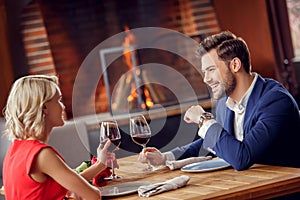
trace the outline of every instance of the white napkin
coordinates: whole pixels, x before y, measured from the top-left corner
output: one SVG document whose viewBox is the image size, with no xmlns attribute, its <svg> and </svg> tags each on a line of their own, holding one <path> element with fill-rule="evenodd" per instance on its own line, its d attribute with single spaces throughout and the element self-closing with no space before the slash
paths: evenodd
<svg viewBox="0 0 300 200">
<path fill-rule="evenodd" d="M 171 161 L 166 161 L 166 166 L 170 168 L 170 170 L 178 169 L 181 168 L 186 165 L 198 162 L 209 160 L 213 159 L 212 158 L 211 156 L 202 156 L 198 157 L 191 157 L 186 159 Z"/>
<path fill-rule="evenodd" d="M 190 177 L 186 175 L 181 175 L 183 176 L 176 177 L 172 179 L 168 180 L 164 182 L 153 184 L 145 186 L 141 186 L 138 188 L 138 192 L 139 196 L 144 197 L 148 197 L 167 191 L 176 189 L 182 187 L 186 185 L 190 179 Z"/>
</svg>

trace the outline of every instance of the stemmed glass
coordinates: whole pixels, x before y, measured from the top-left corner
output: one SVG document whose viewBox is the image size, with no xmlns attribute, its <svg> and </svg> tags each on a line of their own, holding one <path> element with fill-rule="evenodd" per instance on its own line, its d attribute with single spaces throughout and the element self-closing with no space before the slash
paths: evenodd
<svg viewBox="0 0 300 200">
<path fill-rule="evenodd" d="M 104 146 L 107 140 L 111 140 L 111 144 L 108 150 L 109 152 L 113 152 L 117 150 L 121 142 L 121 137 L 117 122 L 115 120 L 111 120 L 109 121 L 105 121 L 101 122 L 100 127 L 100 144 L 101 142 Z M 114 163 L 113 159 L 110 159 L 111 169 L 112 167 L 112 175 L 111 173 L 110 177 L 105 178 L 106 180 L 117 179 L 122 177 L 116 175 L 114 169 Z"/>
<path fill-rule="evenodd" d="M 151 136 L 151 131 L 148 123 L 143 115 L 138 115 L 130 118 L 130 134 L 133 141 L 137 144 L 143 147 L 143 151 L 145 147 L 146 149 L 146 145 L 149 141 Z M 142 171 L 152 171 L 153 169 L 153 168 L 148 161 L 148 167 Z"/>
</svg>

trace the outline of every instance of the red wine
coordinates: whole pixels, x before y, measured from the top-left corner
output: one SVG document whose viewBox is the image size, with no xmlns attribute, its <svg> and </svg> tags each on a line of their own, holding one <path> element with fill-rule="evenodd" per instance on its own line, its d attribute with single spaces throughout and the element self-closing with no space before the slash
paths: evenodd
<svg viewBox="0 0 300 200">
<path fill-rule="evenodd" d="M 119 132 L 118 128 L 113 126 L 109 126 L 111 127 L 108 127 L 108 131 L 105 133 L 108 134 L 108 139 L 109 137 L 112 141 L 112 138 L 114 138 L 118 137 L 120 133 Z M 107 127 L 104 128 L 107 130 Z"/>
<path fill-rule="evenodd" d="M 114 150 L 118 147 L 119 147 L 119 146 L 121 143 L 121 139 L 110 139 L 111 143 L 110 148 L 109 146 L 108 151 L 112 152 Z"/>
<path fill-rule="evenodd" d="M 142 134 L 137 134 L 133 136 L 132 135 L 132 140 L 137 144 L 142 146 L 147 144 L 148 143 L 150 139 L 150 135 Z"/>
<path fill-rule="evenodd" d="M 121 141 L 121 137 L 117 124 L 112 121 L 105 121 L 100 124 L 100 142 L 103 143 L 104 146 L 105 144 L 108 139 L 111 141 L 111 145 L 109 146 L 108 151 L 112 152 L 113 151 L 120 145 Z"/>
<path fill-rule="evenodd" d="M 119 146 L 121 143 L 121 139 L 111 139 L 111 143 L 116 147 L 120 147 Z"/>
</svg>

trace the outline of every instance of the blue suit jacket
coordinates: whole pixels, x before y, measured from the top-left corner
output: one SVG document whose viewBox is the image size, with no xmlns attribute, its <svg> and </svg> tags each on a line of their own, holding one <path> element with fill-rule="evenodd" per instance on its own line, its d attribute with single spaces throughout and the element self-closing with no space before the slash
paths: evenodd
<svg viewBox="0 0 300 200">
<path fill-rule="evenodd" d="M 176 159 L 181 159 L 193 156 L 199 156 L 202 147 L 212 152 L 217 156 L 229 162 L 235 169 L 240 170 L 246 169 L 255 163 L 286 166 L 296 167 L 300 167 L 300 122 L 299 109 L 294 99 L 288 91 L 280 84 L 274 80 L 270 79 L 265 79 L 259 76 L 251 94 L 246 109 L 243 127 L 244 137 L 243 141 L 238 141 L 234 136 L 233 122 L 234 118 L 234 112 L 227 108 L 225 104 L 227 97 L 218 101 L 216 109 L 216 117 L 217 123 L 210 127 L 204 139 L 200 138 L 192 143 L 182 147 L 175 148 L 172 151 Z"/>
</svg>

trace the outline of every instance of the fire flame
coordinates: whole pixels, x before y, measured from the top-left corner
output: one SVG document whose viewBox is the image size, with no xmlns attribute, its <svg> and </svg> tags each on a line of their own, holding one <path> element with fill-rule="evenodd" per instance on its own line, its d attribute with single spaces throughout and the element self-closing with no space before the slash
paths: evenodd
<svg viewBox="0 0 300 200">
<path fill-rule="evenodd" d="M 123 53 L 124 58 L 125 62 L 129 68 L 129 69 L 133 69 L 133 64 L 131 58 L 131 53 L 132 53 L 130 49 L 131 48 L 125 48 L 127 47 L 131 46 L 129 45 L 135 43 L 135 36 L 129 31 L 129 27 L 127 26 L 124 27 L 126 34 L 126 36 L 123 43 L 122 44 L 123 47 L 125 47 Z"/>
<path fill-rule="evenodd" d="M 133 63 L 131 57 L 132 55 L 130 54 L 134 53 L 134 56 L 137 57 L 136 54 L 136 52 L 132 52 L 130 48 L 125 48 L 128 47 L 132 44 L 135 44 L 135 38 L 134 34 L 131 33 L 129 27 L 125 25 L 124 29 L 126 33 L 126 36 L 123 43 L 122 44 L 123 47 L 125 47 L 123 53 L 124 60 L 127 65 L 131 71 L 133 68 Z M 127 98 L 128 102 L 132 102 L 136 99 L 138 98 L 138 94 L 136 90 L 136 87 L 135 82 L 132 82 L 133 78 L 131 74 L 129 73 L 126 79 L 126 83 L 129 84 L 131 84 L 131 89 L 130 94 Z M 154 103 L 151 97 L 149 90 L 145 87 L 143 87 L 143 91 L 142 92 L 145 97 L 144 96 L 145 103 L 142 103 L 141 108 L 144 109 L 151 107 L 155 104 Z M 137 67 L 136 72 L 137 77 L 140 77 L 141 75 L 141 71 Z"/>
</svg>

